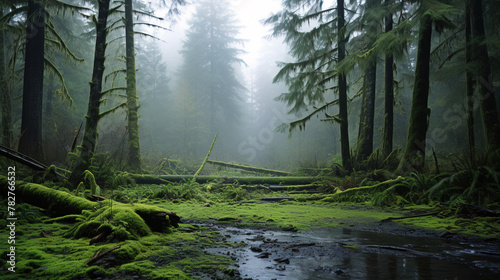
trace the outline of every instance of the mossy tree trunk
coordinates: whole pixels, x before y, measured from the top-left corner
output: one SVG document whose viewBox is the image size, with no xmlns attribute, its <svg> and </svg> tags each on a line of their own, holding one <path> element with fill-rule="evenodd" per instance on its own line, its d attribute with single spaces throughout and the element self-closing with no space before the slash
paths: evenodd
<svg viewBox="0 0 500 280">
<path fill-rule="evenodd" d="M 102 95 L 102 90 L 103 76 L 105 68 L 105 56 L 107 43 L 106 42 L 107 33 L 106 29 L 109 12 L 110 0 L 98 0 L 98 16 L 96 24 L 96 36 L 94 60 L 92 79 L 90 83 L 90 92 L 87 113 L 85 117 L 85 126 L 83 136 L 82 143 L 77 152 L 79 156 L 69 181 L 75 186 L 83 179 L 83 172 L 89 168 L 91 159 L 95 150 L 98 136 L 98 131 L 97 129 L 98 123 L 102 116 L 100 112 L 100 107 Z"/>
<path fill-rule="evenodd" d="M 496 104 L 496 100 L 495 96 L 487 46 L 485 42 L 486 38 L 484 26 L 482 0 L 469 0 L 468 5 L 470 8 L 471 21 L 472 49 L 472 60 L 475 67 L 473 73 L 476 73 L 476 88 L 480 104 L 482 119 L 486 142 L 487 150 L 491 152 L 500 149 L 500 126 Z"/>
<path fill-rule="evenodd" d="M 11 93 L 9 85 L 9 81 L 7 77 L 8 73 L 7 61 L 6 56 L 7 56 L 6 43 L 5 30 L 1 29 L 0 32 L 0 98 L 2 114 L 1 118 L 2 122 L 2 145 L 12 149 L 13 141 L 12 115 L 11 102 Z M 3 7 L 0 7 L 0 14 L 3 18 Z"/>
<path fill-rule="evenodd" d="M 44 67 L 45 24 L 45 13 L 44 6 L 41 1 L 33 0 L 28 0 L 28 4 L 26 34 L 25 59 L 23 90 L 21 133 L 19 143 L 19 152 L 26 154 L 39 160 L 43 160 L 42 131 L 42 114 Z"/>
<path fill-rule="evenodd" d="M 416 67 L 412 100 L 407 139 L 404 152 L 398 168 L 399 172 L 404 172 L 410 169 L 423 170 L 425 159 L 426 137 L 430 112 L 428 106 L 430 57 L 432 30 L 432 20 L 430 14 L 424 14 L 421 19 L 420 26 L 418 44 Z"/>
<path fill-rule="evenodd" d="M 382 139 L 382 152 L 385 157 L 389 156 L 392 151 L 393 147 L 393 124 L 394 116 L 393 112 L 394 106 L 394 94 L 393 81 L 394 77 L 393 66 L 394 60 L 392 54 L 386 54 L 385 59 L 385 67 L 384 88 L 385 86 L 384 95 L 384 123 Z M 392 13 L 389 12 L 385 17 L 385 33 L 392 31 L 393 24 Z M 386 0 L 385 3 L 389 5 L 391 4 L 392 0 Z"/>
<path fill-rule="evenodd" d="M 128 163 L 130 170 L 140 172 L 141 170 L 140 143 L 138 117 L 138 99 L 136 85 L 136 79 L 134 38 L 133 19 L 133 11 L 132 0 L 125 0 L 125 16 L 126 60 L 126 73 L 127 89 L 126 91 L 127 97 L 128 143 Z"/>
<path fill-rule="evenodd" d="M 472 61 L 471 29 L 471 18 L 469 5 L 467 4 L 465 9 L 466 19 L 466 66 L 467 64 L 466 73 L 466 120 L 467 124 L 468 136 L 469 151 L 472 159 L 474 159 L 475 149 L 475 143 L 474 120 L 474 101 L 473 97 L 474 93 L 474 83 L 473 74 L 470 68 L 470 65 Z"/>
<path fill-rule="evenodd" d="M 349 143 L 348 124 L 347 90 L 347 85 L 346 76 L 344 73 L 340 73 L 338 82 L 339 98 L 339 112 L 340 122 L 341 144 L 341 154 L 343 167 L 349 172 L 352 171 L 352 164 L 351 160 Z M 344 27 L 345 23 L 344 6 L 344 0 L 337 0 L 338 40 L 338 62 L 342 61 L 345 57 L 346 53 L 346 40 Z"/>
<path fill-rule="evenodd" d="M 364 66 L 364 82 L 361 106 L 359 127 L 358 134 L 358 138 L 355 149 L 356 160 L 361 161 L 369 157 L 373 151 L 374 118 L 375 110 L 376 80 L 376 57 L 369 56 Z M 365 49 L 367 50 L 371 49 L 378 33 L 378 22 L 375 22 L 371 16 L 370 19 L 366 20 Z M 379 0 L 368 0 L 365 5 L 367 13 L 370 13 L 373 8 L 378 5 Z"/>
<path fill-rule="evenodd" d="M 374 61 L 369 63 L 369 65 L 364 73 L 364 87 L 362 96 L 360 118 L 358 134 L 358 138 L 355 149 L 356 161 L 362 161 L 369 157 L 373 151 L 374 116 L 376 83 L 376 62 Z"/>
</svg>

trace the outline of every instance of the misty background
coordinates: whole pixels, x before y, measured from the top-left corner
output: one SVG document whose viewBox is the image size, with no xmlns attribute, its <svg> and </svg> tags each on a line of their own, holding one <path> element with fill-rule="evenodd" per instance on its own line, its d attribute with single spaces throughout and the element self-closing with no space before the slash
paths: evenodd
<svg viewBox="0 0 500 280">
<path fill-rule="evenodd" d="M 144 160 L 154 162 L 164 158 L 198 161 L 205 156 L 216 133 L 218 137 L 210 159 L 242 163 L 271 168 L 290 169 L 311 163 L 328 165 L 332 162 L 340 162 L 339 124 L 323 121 L 324 113 L 320 113 L 307 123 L 305 130 L 288 133 L 288 128 L 277 129 L 281 125 L 299 119 L 315 109 L 311 103 L 308 110 L 289 115 L 290 106 L 274 99 L 289 89 L 284 83 L 273 83 L 273 79 L 280 69 L 279 62 L 293 62 L 283 38 L 270 37 L 272 27 L 261 23 L 267 18 L 282 9 L 281 0 L 257 0 L 252 1 L 197 1 L 181 8 L 179 15 L 167 17 L 167 8 L 161 8 L 152 3 L 134 4 L 138 10 L 153 11 L 157 17 L 165 17 L 164 21 L 156 21 L 150 18 L 138 16 L 135 39 L 137 78 L 137 91 L 140 105 L 139 116 L 141 151 Z M 83 117 L 86 113 L 95 37 L 87 19 L 68 13 L 54 17 L 55 24 L 71 50 L 86 62 L 68 62 L 64 55 L 56 52 L 49 53 L 65 78 L 73 103 L 69 106 L 68 101 L 57 96 L 60 84 L 53 76 L 47 75 L 44 90 L 44 146 L 47 162 L 64 164 L 76 133 L 84 121 Z M 455 96 L 466 86 L 461 70 L 439 69 L 435 66 L 431 78 L 429 138 L 429 146 L 441 155 L 464 149 L 467 145 L 463 100 Z M 402 148 L 405 144 L 416 57 L 416 41 L 407 48 L 407 55 L 396 64 L 395 75 L 397 82 L 395 91 L 394 148 Z M 100 120 L 97 153 L 108 153 L 114 160 L 126 164 L 125 156 L 127 147 L 126 116 L 124 109 Z M 355 97 L 362 85 L 362 71 L 356 68 L 348 75 L 349 115 L 349 132 L 351 145 L 357 141 L 361 99 Z M 124 76 L 112 75 L 113 70 L 123 68 L 124 43 L 110 36 L 110 43 L 107 51 L 106 86 L 125 86 Z M 383 65 L 379 62 L 377 72 L 377 92 L 375 115 L 374 149 L 380 146 L 383 123 Z M 13 92 L 18 92 L 12 102 L 14 131 L 19 131 L 21 124 L 21 92 L 22 84 L 19 80 L 13 86 Z M 101 110 L 111 108 L 123 101 L 123 97 L 118 94 L 109 98 Z M 482 124 L 475 125 L 478 146 L 483 145 Z M 219 70 L 207 69 L 207 65 L 214 65 L 214 57 L 221 66 Z M 326 92 L 325 101 L 336 99 L 333 92 Z M 145 22 L 159 24 L 166 29 L 149 27 Z M 217 27 L 213 37 L 207 30 L 210 26 Z M 338 108 L 332 108 L 325 112 L 332 115 L 337 113 Z M 443 134 L 438 137 L 432 134 L 436 127 Z M 476 118 L 480 119 L 479 110 L 475 110 Z M 217 5 L 211 11 L 209 5 Z"/>
</svg>

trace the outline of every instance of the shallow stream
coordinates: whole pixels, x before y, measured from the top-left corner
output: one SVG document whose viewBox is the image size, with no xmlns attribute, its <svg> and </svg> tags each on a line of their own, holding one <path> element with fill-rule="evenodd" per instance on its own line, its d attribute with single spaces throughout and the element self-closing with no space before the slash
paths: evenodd
<svg viewBox="0 0 500 280">
<path fill-rule="evenodd" d="M 242 279 L 387 279 L 496 279 L 500 279 L 500 248 L 498 242 L 464 242 L 437 238 L 404 236 L 373 232 L 354 230 L 348 228 L 340 229 L 325 229 L 313 231 L 298 232 L 272 231 L 212 225 L 211 228 L 221 232 L 221 241 L 236 243 L 244 242 L 249 245 L 237 246 L 233 248 L 221 247 L 206 249 L 210 253 L 229 255 L 237 261 L 236 267 Z"/>
</svg>

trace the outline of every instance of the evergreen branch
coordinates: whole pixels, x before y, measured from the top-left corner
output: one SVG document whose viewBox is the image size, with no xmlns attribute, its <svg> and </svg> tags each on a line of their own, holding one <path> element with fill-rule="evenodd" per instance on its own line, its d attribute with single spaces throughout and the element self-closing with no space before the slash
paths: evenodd
<svg viewBox="0 0 500 280">
<path fill-rule="evenodd" d="M 114 80 L 117 76 L 118 74 L 123 73 L 121 74 L 126 74 L 126 69 L 124 68 L 121 69 L 113 71 L 105 76 L 105 82 L 108 82 L 109 77 L 113 76 L 113 82 Z"/>
<path fill-rule="evenodd" d="M 111 88 L 101 92 L 101 96 L 103 96 L 112 92 L 121 90 L 125 90 L 128 88 L 124 87 L 113 87 L 115 88 Z"/>
<path fill-rule="evenodd" d="M 327 113 L 325 113 L 325 115 L 326 119 L 321 119 L 321 121 L 328 122 L 335 122 L 339 124 L 343 123 L 342 122 L 342 119 L 341 119 L 339 114 L 331 115 L 330 115 Z"/>
<path fill-rule="evenodd" d="M 119 36 L 111 40 L 109 40 L 105 43 L 108 45 L 109 45 L 113 43 L 118 40 L 123 39 L 126 37 L 123 35 L 121 36 Z"/>
<path fill-rule="evenodd" d="M 164 19 L 160 17 L 156 16 L 151 12 L 147 12 L 138 10 L 134 10 L 133 13 L 136 14 L 149 17 L 157 20 L 163 21 Z"/>
<path fill-rule="evenodd" d="M 62 74 L 53 63 L 49 59 L 45 58 L 44 57 L 45 64 L 48 68 L 48 70 L 52 72 L 57 76 L 60 81 L 61 85 L 61 89 L 57 90 L 56 93 L 59 94 L 61 98 L 67 100 L 69 103 L 71 107 L 73 103 L 73 100 L 69 94 L 69 92 L 66 86 L 64 78 Z"/>
<path fill-rule="evenodd" d="M 140 22 L 138 23 L 134 23 L 134 25 L 147 25 L 145 26 L 156 28 L 167 31 L 172 31 L 172 30 L 167 28 L 160 25 L 144 22 Z"/>
<path fill-rule="evenodd" d="M 338 105 L 339 101 L 340 100 L 336 99 L 334 101 L 328 102 L 321 106 L 322 107 L 317 108 L 305 117 L 301 119 L 292 122 L 288 124 L 289 126 L 289 133 L 291 133 L 297 127 L 298 127 L 300 131 L 305 130 L 305 125 L 312 117 L 318 113 L 327 109 L 332 105 Z"/>
<path fill-rule="evenodd" d="M 110 109 L 103 112 L 99 114 L 99 117 L 100 119 L 111 113 L 113 113 L 117 110 L 121 108 L 125 108 L 127 106 L 127 102 L 122 102 L 122 103 L 113 108 Z"/>
<path fill-rule="evenodd" d="M 92 9 L 76 5 L 71 4 L 58 0 L 50 0 L 45 2 L 49 5 L 46 6 L 50 8 L 55 8 L 56 12 L 63 11 L 63 14 L 66 10 L 70 10 L 74 13 L 75 11 L 81 14 L 83 12 L 93 12 Z"/>
<path fill-rule="evenodd" d="M 134 31 L 134 35 L 138 35 L 151 38 L 159 40 L 164 42 L 166 42 L 153 35 L 146 33 L 142 32 Z"/>
<path fill-rule="evenodd" d="M 16 16 L 23 15 L 27 13 L 28 8 L 27 6 L 23 6 L 17 7 L 14 6 L 11 10 L 11 11 L 4 15 L 0 19 L 0 26 L 10 26 L 8 23 L 12 21 L 12 19 L 16 17 Z"/>
<path fill-rule="evenodd" d="M 458 54 L 464 51 L 466 49 L 464 48 L 459 48 L 447 56 L 441 63 L 438 67 L 438 69 L 442 69 L 442 68 L 446 63 L 450 61 Z"/>
<path fill-rule="evenodd" d="M 49 39 L 48 42 L 51 42 L 56 44 L 59 48 L 62 51 L 69 57 L 76 61 L 81 62 L 86 61 L 82 58 L 80 58 L 75 55 L 69 48 L 62 37 L 59 35 L 52 23 L 50 23 L 46 25 L 51 34 L 55 36 L 56 40 L 54 40 L 50 38 L 46 38 L 46 40 Z"/>
<path fill-rule="evenodd" d="M 115 13 L 119 13 L 122 14 L 125 12 L 120 10 L 119 10 L 124 4 L 124 2 L 122 1 L 115 1 L 115 3 L 119 3 L 117 5 L 109 9 L 109 15 L 111 15 Z"/>
<path fill-rule="evenodd" d="M 109 34 L 110 32 L 115 30 L 119 28 L 124 28 L 124 24 L 123 26 L 116 27 L 117 24 L 123 23 L 123 19 L 119 18 L 121 19 L 116 20 L 113 22 L 107 25 L 106 29 Z"/>
</svg>

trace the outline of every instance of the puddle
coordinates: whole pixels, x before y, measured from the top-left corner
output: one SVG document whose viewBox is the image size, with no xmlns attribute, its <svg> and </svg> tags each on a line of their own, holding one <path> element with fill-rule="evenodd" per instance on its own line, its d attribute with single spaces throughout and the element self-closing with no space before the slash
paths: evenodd
<svg viewBox="0 0 500 280">
<path fill-rule="evenodd" d="M 248 244 L 234 248 L 221 247 L 206 249 L 209 253 L 229 255 L 238 262 L 234 267 L 239 271 L 241 279 L 383 279 L 494 279 L 500 279 L 500 249 L 497 244 L 468 244 L 433 238 L 412 237 L 345 229 L 330 229 L 302 232 L 286 232 L 236 228 L 212 224 L 213 229 L 220 231 L 222 236 L 220 241 L 235 243 L 243 242 Z"/>
</svg>

